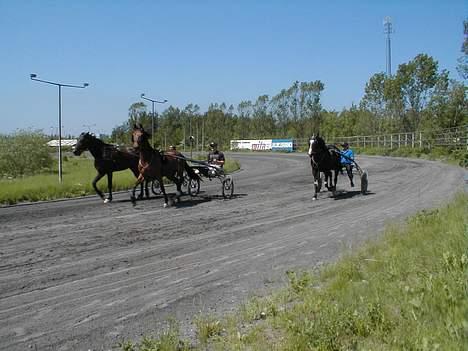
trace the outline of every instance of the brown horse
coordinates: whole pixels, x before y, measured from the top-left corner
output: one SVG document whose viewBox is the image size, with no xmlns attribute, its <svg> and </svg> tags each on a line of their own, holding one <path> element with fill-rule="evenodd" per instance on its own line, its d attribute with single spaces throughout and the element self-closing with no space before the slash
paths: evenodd
<svg viewBox="0 0 468 351">
<path fill-rule="evenodd" d="M 73 153 L 78 156 L 83 152 L 87 150 L 91 153 L 94 158 L 94 166 L 98 173 L 92 182 L 92 185 L 98 195 L 103 199 L 105 204 L 112 201 L 112 184 L 113 172 L 130 169 L 137 178 L 139 175 L 138 167 L 139 159 L 139 154 L 119 150 L 113 145 L 105 143 L 92 134 L 83 132 L 79 137 L 76 145 L 75 145 Z M 107 174 L 108 184 L 108 190 L 109 194 L 107 198 L 104 195 L 97 187 L 97 182 Z M 145 193 L 148 198 L 149 196 L 149 191 L 146 183 Z M 140 197 L 143 197 L 143 184 L 142 182 L 141 187 Z"/>
<path fill-rule="evenodd" d="M 177 191 L 176 193 L 177 201 L 180 201 L 180 197 L 182 193 L 181 187 L 184 180 L 184 172 L 185 170 L 191 179 L 200 180 L 200 178 L 191 168 L 180 154 L 176 152 L 171 152 L 167 154 L 163 154 L 152 148 L 149 142 L 150 134 L 146 132 L 140 124 L 134 126 L 132 137 L 133 147 L 138 150 L 140 155 L 138 167 L 140 173 L 132 193 L 131 199 L 134 204 L 136 200 L 135 195 L 135 188 L 145 180 L 156 180 L 158 181 L 165 200 L 164 207 L 168 207 L 168 199 L 162 179 L 164 176 L 176 184 Z"/>
</svg>

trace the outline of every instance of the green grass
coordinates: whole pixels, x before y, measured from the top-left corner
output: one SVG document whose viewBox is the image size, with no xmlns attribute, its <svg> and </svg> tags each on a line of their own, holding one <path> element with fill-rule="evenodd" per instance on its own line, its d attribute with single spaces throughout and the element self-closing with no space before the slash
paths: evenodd
<svg viewBox="0 0 468 351">
<path fill-rule="evenodd" d="M 50 172 L 36 175 L 10 179 L 0 179 L 0 203 L 5 204 L 14 204 L 27 201 L 29 202 L 65 198 L 69 198 L 95 194 L 94 190 L 91 183 L 97 173 L 94 167 L 93 160 L 88 158 L 80 157 L 72 157 L 65 160 L 63 164 L 63 184 L 58 184 L 58 174 Z M 126 170 L 113 173 L 113 191 L 123 190 L 132 188 L 135 183 L 135 178 L 130 170 Z M 225 168 L 228 173 L 240 168 L 240 164 L 237 160 L 227 159 Z M 103 177 L 98 183 L 99 189 L 107 194 L 107 177 Z"/>
<path fill-rule="evenodd" d="M 0 180 L 0 203 L 7 204 L 13 204 L 25 201 L 34 201 L 76 197 L 85 195 L 96 194 L 91 184 L 97 173 L 93 164 L 93 160 L 81 157 L 67 158 L 63 164 L 63 182 L 58 184 L 58 173 L 46 173 L 7 180 L 9 179 L 4 179 Z M 116 191 L 130 188 L 135 182 L 135 178 L 129 169 L 124 171 L 114 173 L 113 180 L 113 190 Z M 107 191 L 107 177 L 103 177 L 98 183 L 98 187 L 103 191 Z"/>
<path fill-rule="evenodd" d="M 405 224 L 388 227 L 382 238 L 369 243 L 356 252 L 347 254 L 336 263 L 328 266 L 319 273 L 305 272 L 288 272 L 289 286 L 267 297 L 250 299 L 237 313 L 219 318 L 197 316 L 194 324 L 197 329 L 197 341 L 190 346 L 191 350 L 393 350 L 457 350 L 468 349 L 468 195 L 461 194 L 445 208 L 421 212 L 409 218 Z M 131 351 L 163 350 L 155 346 L 161 338 L 145 338 L 145 346 L 141 343 L 129 343 Z M 186 348 L 175 347 L 164 350 L 177 350 L 188 349 L 189 341 L 178 342 Z"/>
</svg>

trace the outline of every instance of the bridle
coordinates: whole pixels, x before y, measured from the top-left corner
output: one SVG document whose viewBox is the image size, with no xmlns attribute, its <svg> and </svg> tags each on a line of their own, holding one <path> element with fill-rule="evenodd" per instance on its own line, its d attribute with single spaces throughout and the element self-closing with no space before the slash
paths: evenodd
<svg viewBox="0 0 468 351">
<path fill-rule="evenodd" d="M 320 145 L 317 145 L 319 149 L 318 151 L 313 151 L 312 146 L 315 143 L 317 143 L 317 141 L 315 138 L 314 140 L 311 144 L 311 148 L 310 155 L 311 160 L 314 166 L 318 168 L 319 166 L 319 161 L 322 161 L 320 160 L 316 160 L 317 155 L 320 155 Z M 324 153 L 326 151 L 325 149 Z"/>
</svg>

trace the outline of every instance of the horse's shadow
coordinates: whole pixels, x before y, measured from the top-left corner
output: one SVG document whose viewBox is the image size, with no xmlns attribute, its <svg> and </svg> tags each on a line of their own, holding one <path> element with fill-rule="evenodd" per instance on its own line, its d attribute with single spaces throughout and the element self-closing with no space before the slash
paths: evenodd
<svg viewBox="0 0 468 351">
<path fill-rule="evenodd" d="M 242 198 L 243 197 L 248 196 L 248 194 L 233 194 L 231 197 L 227 198 L 221 195 L 207 195 L 207 197 L 211 198 L 213 200 L 230 200 L 238 198 Z"/>
<path fill-rule="evenodd" d="M 233 199 L 240 198 L 247 196 L 249 195 L 247 194 L 238 194 L 240 193 L 234 194 L 230 197 L 225 197 L 222 195 L 209 195 L 204 192 L 200 192 L 195 198 L 202 198 L 208 200 L 206 201 L 219 200 L 223 200 L 228 201 Z"/>
<path fill-rule="evenodd" d="M 190 197 L 192 198 L 182 200 L 179 202 L 175 202 L 172 207 L 177 208 L 188 208 L 193 207 L 199 205 L 203 203 L 210 202 L 211 200 L 210 198 L 196 197 Z"/>
<path fill-rule="evenodd" d="M 332 198 L 334 200 L 348 199 L 351 198 L 358 196 L 363 196 L 374 195 L 375 193 L 368 191 L 364 194 L 362 194 L 360 190 L 353 190 L 349 191 L 343 190 L 337 190 Z"/>
<path fill-rule="evenodd" d="M 177 202 L 175 198 L 175 193 L 167 193 L 173 204 L 171 207 L 178 208 L 188 208 L 196 206 L 200 204 L 216 200 L 228 201 L 233 199 L 240 198 L 247 196 L 247 194 L 233 194 L 230 198 L 226 198 L 221 195 L 209 195 L 202 191 L 195 196 L 191 196 L 185 193 L 182 196 L 180 202 Z M 160 199 L 164 199 L 163 195 L 153 195 L 149 198 L 145 197 L 137 200 L 137 204 L 138 203 Z M 131 199 L 122 199 L 112 202 L 120 203 L 124 203 L 131 202 Z"/>
</svg>

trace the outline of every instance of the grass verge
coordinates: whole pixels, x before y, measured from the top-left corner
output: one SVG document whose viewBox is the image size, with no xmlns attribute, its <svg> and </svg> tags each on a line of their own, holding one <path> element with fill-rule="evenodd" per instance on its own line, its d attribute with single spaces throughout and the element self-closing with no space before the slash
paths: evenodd
<svg viewBox="0 0 468 351">
<path fill-rule="evenodd" d="M 357 252 L 348 254 L 335 264 L 328 266 L 319 273 L 304 273 L 288 272 L 289 286 L 267 297 L 251 299 L 234 314 L 219 318 L 197 316 L 194 324 L 197 330 L 198 342 L 192 343 L 178 338 L 179 331 L 173 328 L 163 333 L 161 338 L 146 338 L 140 343 L 125 342 L 119 346 L 126 351 L 185 350 L 455 350 L 468 349 L 468 251 L 468 194 L 460 194 L 447 206 L 441 209 L 423 211 L 409 218 L 405 224 L 387 228 L 382 238 L 369 243 Z M 161 347 L 163 340 L 173 340 L 170 344 L 166 343 Z"/>
<path fill-rule="evenodd" d="M 437 160 L 464 167 L 468 167 L 468 151 L 464 149 L 456 149 L 439 147 L 427 148 L 419 148 L 403 147 L 390 149 L 388 148 L 357 147 L 353 149 L 359 154 L 373 155 L 388 156 L 421 158 L 431 160 Z"/>
<path fill-rule="evenodd" d="M 29 202 L 65 198 L 69 198 L 95 194 L 94 190 L 91 183 L 97 173 L 94 167 L 94 160 L 82 157 L 72 157 L 65 160 L 63 164 L 63 182 L 58 184 L 58 173 L 46 173 L 18 178 L 10 179 L 0 179 L 0 203 L 9 205 L 27 201 Z M 130 170 L 126 170 L 113 173 L 113 191 L 125 190 L 133 187 L 135 183 L 135 178 Z M 240 164 L 238 160 L 228 159 L 225 166 L 226 172 L 229 173 L 240 168 Z M 107 193 L 107 177 L 105 176 L 98 182 L 98 186 L 103 192 Z"/>
</svg>

